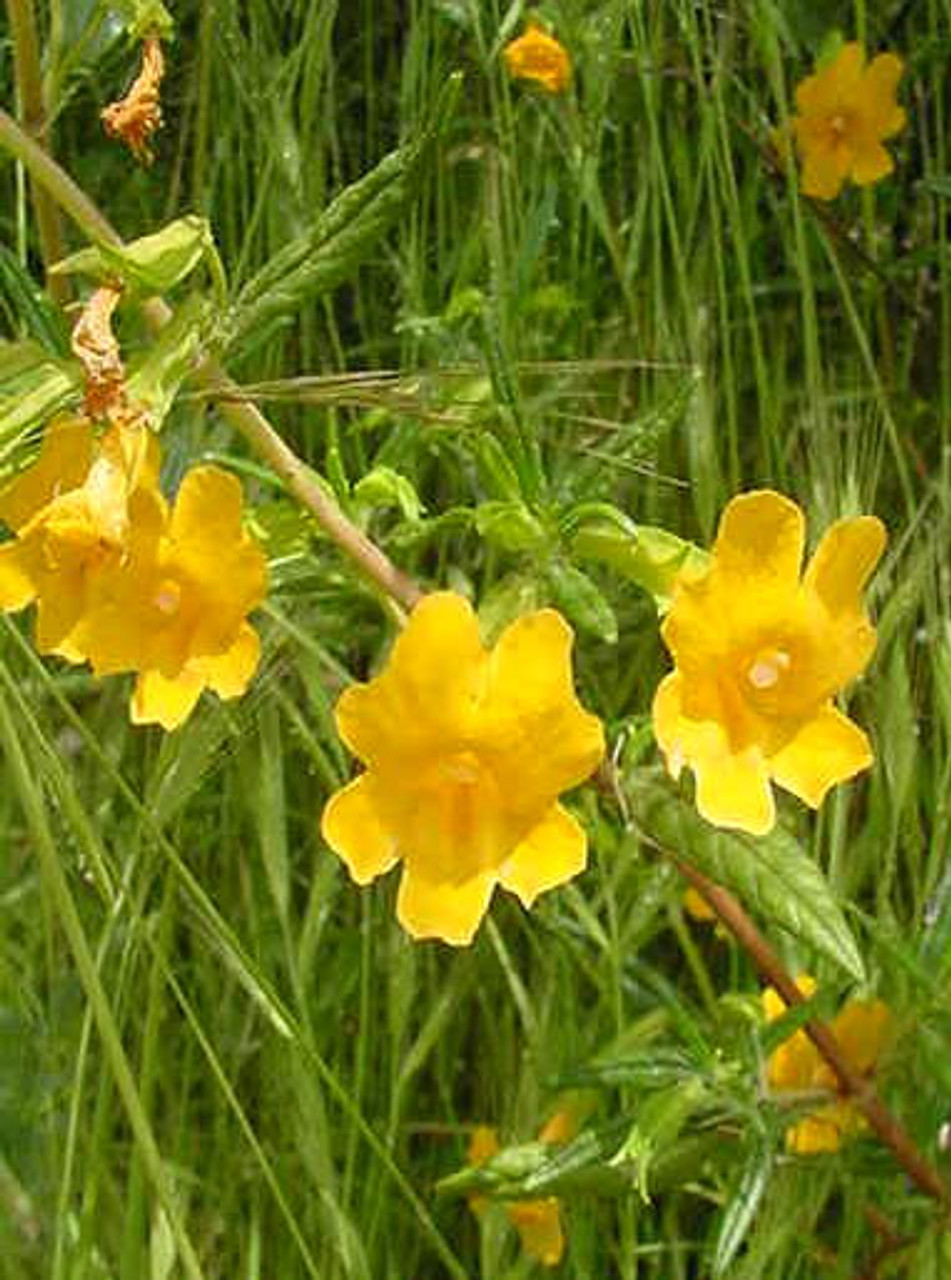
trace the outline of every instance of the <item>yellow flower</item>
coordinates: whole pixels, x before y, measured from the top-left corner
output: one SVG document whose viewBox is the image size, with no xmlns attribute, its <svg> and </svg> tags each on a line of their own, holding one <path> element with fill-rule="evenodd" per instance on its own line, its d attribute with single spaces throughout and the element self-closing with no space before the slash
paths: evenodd
<svg viewBox="0 0 951 1280">
<path fill-rule="evenodd" d="M 865 67 L 865 52 L 859 42 L 846 43 L 831 63 L 807 78 L 796 89 L 797 114 L 791 123 L 802 162 L 802 191 L 807 195 L 827 200 L 836 197 L 847 177 L 859 185 L 872 184 L 891 172 L 895 164 L 881 141 L 898 133 L 905 125 L 906 113 L 896 102 L 896 88 L 903 71 L 903 61 L 893 54 L 879 54 Z"/>
<path fill-rule="evenodd" d="M 523 1248 L 528 1255 L 548 1267 L 557 1266 L 564 1252 L 564 1241 L 559 1202 L 555 1196 L 532 1200 L 505 1202 L 505 1213 L 518 1232 Z M 467 1154 L 470 1165 L 482 1165 L 497 1154 L 500 1148 L 495 1130 L 487 1126 L 477 1126 L 473 1132 Z M 556 1144 L 570 1141 L 575 1135 L 578 1121 L 569 1110 L 561 1110 L 552 1117 L 539 1134 L 540 1142 Z M 469 1203 L 474 1212 L 481 1215 L 490 1203 L 486 1196 L 474 1195 L 469 1198 Z"/>
<path fill-rule="evenodd" d="M 509 73 L 513 78 L 530 80 L 540 85 L 549 93 L 556 94 L 564 91 L 570 82 L 571 74 L 571 62 L 567 51 L 556 39 L 549 35 L 535 22 L 529 22 L 523 35 L 508 44 L 502 53 Z"/>
<path fill-rule="evenodd" d="M 170 513 L 158 490 L 139 490 L 130 501 L 130 523 L 122 564 L 113 572 L 97 579 L 72 641 L 99 675 L 128 671 L 139 672 L 131 707 L 134 723 L 156 723 L 173 730 L 189 716 L 205 686 L 227 699 L 243 693 L 257 665 L 260 647 L 257 635 L 245 616 L 262 601 L 266 588 L 266 561 L 258 545 L 242 527 L 242 495 L 239 480 L 214 466 L 200 466 L 186 473 Z"/>
<path fill-rule="evenodd" d="M 158 488 L 159 448 L 155 434 L 133 421 L 110 428 L 98 441 L 87 417 L 62 417 L 49 425 L 37 461 L 0 493 L 0 516 L 17 535 L 0 548 L 0 610 L 17 610 L 37 600 L 36 647 L 76 663 L 89 661 L 98 675 L 129 671 L 139 672 L 131 707 L 132 721 L 174 728 L 188 716 L 205 686 L 227 699 L 242 694 L 257 665 L 260 643 L 244 617 L 264 596 L 267 569 L 262 551 L 241 527 L 241 489 L 237 479 L 213 467 L 196 467 L 184 478 L 171 513 Z"/>
<path fill-rule="evenodd" d="M 691 917 L 700 922 L 712 922 L 718 919 L 717 914 L 702 895 L 692 886 L 688 886 L 683 895 L 683 908 Z"/>
<path fill-rule="evenodd" d="M 600 722 L 581 708 L 573 693 L 570 658 L 572 631 L 557 612 L 546 609 L 520 618 L 506 629 L 491 652 L 482 647 L 475 613 L 463 597 L 447 592 L 426 596 L 414 610 L 381 676 L 345 691 L 336 707 L 336 723 L 343 740 L 368 767 L 361 776 L 331 797 L 321 820 L 324 839 L 345 861 L 354 880 L 362 885 L 404 860 L 396 915 L 413 938 L 435 937 L 459 946 L 471 942 L 497 883 L 516 894 L 527 908 L 540 893 L 572 878 L 586 866 L 586 838 L 583 829 L 557 801 L 558 794 L 588 778 L 605 750 Z"/>
<path fill-rule="evenodd" d="M 862 672 L 874 651 L 875 633 L 863 609 L 861 592 L 884 547 L 886 535 L 880 520 L 866 516 L 838 521 L 826 533 L 800 581 L 804 540 L 804 519 L 796 504 L 768 489 L 733 498 L 724 511 L 708 569 L 679 576 L 662 633 L 676 667 L 661 683 L 652 704 L 655 734 L 674 778 L 687 764 L 696 775 L 698 811 L 710 822 L 763 835 L 776 820 L 771 780 L 817 808 L 830 787 L 869 767 L 873 758 L 867 736 L 832 704 L 833 694 Z"/>
<path fill-rule="evenodd" d="M 777 1093 L 820 1093 L 836 1099 L 818 1107 L 787 1129 L 785 1139 L 788 1150 L 804 1155 L 838 1150 L 844 1140 L 862 1131 L 867 1124 L 853 1100 L 837 1097 L 837 1082 L 832 1070 L 801 1028 L 771 1054 L 767 1064 L 767 1083 Z M 831 1022 L 830 1027 L 851 1066 L 862 1075 L 871 1075 L 890 1038 L 892 1029 L 891 1015 L 883 1001 L 850 1001 Z M 763 991 L 762 1000 L 767 1020 L 772 1021 L 786 1012 L 786 1005 L 773 988 Z M 795 980 L 804 994 L 811 997 L 816 989 L 815 980 L 804 973 Z"/>
<path fill-rule="evenodd" d="M 110 430 L 97 442 L 88 418 L 64 416 L 53 421 L 46 431 L 38 460 L 0 493 L 0 516 L 18 536 L 0 547 L 0 609 L 13 612 L 37 600 L 36 644 L 41 652 L 56 653 L 72 661 L 83 661 L 73 642 L 74 628 L 88 605 L 90 591 L 97 578 L 119 566 L 127 530 L 129 496 L 139 487 L 157 484 L 158 450 L 156 438 L 142 429 Z"/>
</svg>

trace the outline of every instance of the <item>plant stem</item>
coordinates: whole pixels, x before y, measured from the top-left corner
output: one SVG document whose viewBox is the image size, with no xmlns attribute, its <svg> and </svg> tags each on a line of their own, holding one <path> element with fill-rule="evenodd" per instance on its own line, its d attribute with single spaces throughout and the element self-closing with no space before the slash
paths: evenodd
<svg viewBox="0 0 951 1280">
<path fill-rule="evenodd" d="M 14 68 L 19 108 L 27 135 L 45 142 L 48 129 L 34 11 L 32 0 L 7 0 L 6 5 L 14 53 Z M 31 197 L 36 218 L 40 251 L 46 272 L 46 288 L 59 306 L 68 301 L 70 292 L 67 280 L 63 277 L 49 276 L 49 266 L 66 256 L 58 206 L 34 176 L 30 185 Z"/>
<path fill-rule="evenodd" d="M 197 368 L 194 375 L 201 385 L 221 394 L 220 411 L 277 474 L 295 499 L 314 516 L 325 532 L 359 570 L 399 606 L 411 609 L 423 594 L 418 584 L 394 566 L 385 553 L 353 524 L 313 478 L 307 465 L 292 451 L 255 405 L 240 400 L 240 391 L 214 359 L 206 357 Z M 32 177 L 92 241 L 120 247 L 123 242 L 117 231 L 61 166 L 6 113 L 0 110 L 0 145 L 22 162 Z M 161 329 L 172 319 L 172 309 L 159 297 L 149 299 L 142 305 L 148 322 L 154 329 Z"/>
<path fill-rule="evenodd" d="M 948 1189 L 939 1174 L 921 1153 L 908 1133 L 882 1102 L 870 1081 L 852 1066 L 830 1028 L 816 1019 L 808 1019 L 802 1028 L 834 1073 L 841 1093 L 853 1100 L 881 1141 L 891 1148 L 896 1158 L 916 1186 L 926 1194 L 944 1204 L 949 1201 Z M 790 1008 L 807 1000 L 774 950 L 733 895 L 678 856 L 671 855 L 682 874 L 698 891 L 752 959 L 761 975 L 778 993 Z"/>
</svg>

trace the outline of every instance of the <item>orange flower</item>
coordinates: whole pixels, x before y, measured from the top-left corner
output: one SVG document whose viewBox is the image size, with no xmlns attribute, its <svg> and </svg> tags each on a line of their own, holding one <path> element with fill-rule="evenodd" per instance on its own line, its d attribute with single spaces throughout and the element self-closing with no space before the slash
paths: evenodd
<svg viewBox="0 0 951 1280">
<path fill-rule="evenodd" d="M 556 1266 L 564 1253 L 564 1241 L 559 1202 L 555 1196 L 532 1200 L 513 1200 L 505 1203 L 505 1213 L 517 1231 L 526 1254 L 548 1267 Z M 489 1126 L 477 1126 L 473 1132 L 467 1154 L 470 1165 L 481 1165 L 499 1153 L 500 1148 L 496 1131 Z M 555 1144 L 569 1142 L 575 1135 L 578 1120 L 570 1110 L 562 1109 L 554 1114 L 539 1133 L 540 1142 Z M 489 1203 L 488 1196 L 474 1195 L 469 1198 L 470 1207 L 479 1215 L 486 1211 Z"/>
<path fill-rule="evenodd" d="M 674 778 L 687 764 L 696 775 L 696 807 L 709 822 L 758 834 L 769 832 L 776 818 L 771 782 L 775 782 L 817 808 L 830 787 L 869 767 L 873 757 L 866 735 L 834 706 L 833 695 L 863 671 L 875 648 L 875 633 L 864 611 L 861 592 L 884 547 L 886 534 L 880 520 L 867 516 L 838 521 L 826 533 L 801 578 L 805 519 L 796 504 L 768 489 L 736 497 L 725 508 L 707 569 L 680 574 L 661 633 L 675 660 L 675 670 L 661 681 L 652 704 L 655 734 Z"/>
<path fill-rule="evenodd" d="M 555 38 L 549 35 L 536 22 L 529 22 L 523 35 L 508 44 L 502 53 L 509 73 L 513 78 L 531 80 L 552 94 L 562 93 L 567 87 L 571 77 L 571 62 L 568 52 Z"/>
<path fill-rule="evenodd" d="M 368 768 L 362 775 L 332 796 L 322 815 L 322 836 L 346 863 L 353 879 L 363 885 L 404 860 L 396 915 L 413 938 L 437 937 L 457 946 L 471 942 L 498 882 L 530 908 L 537 895 L 574 877 L 586 864 L 586 835 L 575 819 L 557 801 L 561 792 L 586 780 L 605 750 L 600 722 L 581 708 L 573 692 L 570 656 L 572 631 L 558 612 L 542 609 L 509 625 L 490 652 L 483 647 L 472 607 L 459 595 L 440 591 L 418 603 L 380 676 L 344 691 L 334 712 L 341 737 Z"/>
<path fill-rule="evenodd" d="M 150 136 L 162 125 L 162 114 L 160 102 L 160 89 L 165 67 L 160 38 L 153 33 L 143 41 L 142 64 L 138 75 L 123 98 L 107 106 L 101 113 L 104 129 L 109 136 L 119 138 L 127 144 L 140 163 L 150 164 L 154 157 L 149 145 Z"/>
<path fill-rule="evenodd" d="M 832 1100 L 819 1106 L 787 1129 L 785 1139 L 787 1149 L 802 1155 L 837 1151 L 847 1138 L 861 1132 L 866 1126 L 866 1121 L 852 1099 L 838 1097 L 836 1077 L 804 1031 L 799 1029 L 769 1056 L 766 1074 L 769 1087 L 778 1094 L 815 1093 L 828 1095 Z M 889 1040 L 892 1030 L 891 1014 L 883 1001 L 850 1001 L 831 1022 L 830 1027 L 852 1067 L 863 1075 L 871 1076 Z M 767 1021 L 772 1021 L 786 1012 L 786 1005 L 774 989 L 768 988 L 761 994 Z M 816 983 L 810 975 L 797 976 L 797 985 L 809 998 L 815 993 Z"/>
<path fill-rule="evenodd" d="M 798 111 L 791 124 L 802 162 L 802 191 L 807 195 L 827 200 L 836 197 L 847 178 L 862 186 L 874 183 L 894 170 L 894 161 L 881 142 L 899 132 L 906 124 L 906 113 L 896 102 L 896 87 L 904 69 L 901 59 L 890 53 L 877 55 L 866 67 L 864 48 L 857 42 L 846 43 L 832 62 L 804 80 L 795 91 Z"/>
</svg>

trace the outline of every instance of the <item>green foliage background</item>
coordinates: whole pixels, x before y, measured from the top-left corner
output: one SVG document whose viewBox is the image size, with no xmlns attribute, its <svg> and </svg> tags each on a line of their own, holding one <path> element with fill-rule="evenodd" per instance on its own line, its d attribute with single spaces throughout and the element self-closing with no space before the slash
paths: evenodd
<svg viewBox="0 0 951 1280">
<path fill-rule="evenodd" d="M 837 516 L 873 510 L 888 523 L 891 547 L 872 591 L 881 644 L 852 708 L 876 741 L 877 767 L 812 815 L 787 802 L 782 837 L 792 849 L 786 889 L 746 897 L 792 967 L 818 973 L 827 1013 L 860 977 L 892 1005 L 900 1033 L 880 1086 L 933 1161 L 949 1093 L 949 937 L 951 361 L 948 128 L 951 9 L 946 1 L 829 3 L 824 0 L 563 0 L 542 8 L 575 61 L 572 92 L 553 99 L 505 80 L 498 52 L 521 28 L 522 11 L 483 0 L 361 0 L 351 5 L 284 0 L 176 0 L 156 164 L 141 171 L 99 132 L 98 111 L 127 85 L 136 59 L 116 6 L 91 0 L 36 4 L 55 155 L 128 239 L 190 212 L 208 217 L 228 280 L 228 302 L 195 329 L 358 522 L 421 582 L 471 592 L 490 631 L 533 603 L 556 603 L 575 623 L 581 696 L 606 722 L 634 819 L 590 789 L 575 800 L 593 838 L 589 872 L 527 914 L 502 894 L 470 950 L 409 942 L 393 920 L 393 878 L 359 891 L 319 837 L 320 806 L 352 769 L 331 722 L 336 693 L 377 666 L 394 632 L 388 610 L 242 445 L 208 397 L 186 380 L 162 431 L 170 483 L 194 459 L 223 457 L 243 472 L 272 565 L 262 674 L 240 704 L 208 703 L 174 736 L 128 726 L 124 681 L 99 682 L 33 655 L 24 618 L 0 621 L 0 1278 L 15 1280 L 517 1277 L 533 1270 L 499 1211 L 482 1220 L 434 1185 L 464 1164 L 468 1125 L 494 1123 L 511 1144 L 530 1141 L 567 1087 L 590 1090 L 584 1133 L 560 1164 L 529 1148 L 516 1190 L 562 1195 L 569 1246 L 557 1275 L 650 1280 L 951 1275 L 951 1246 L 932 1210 L 874 1141 L 855 1142 L 835 1157 L 792 1160 L 782 1153 L 783 1114 L 763 1096 L 757 978 L 739 950 L 681 914 L 682 883 L 649 838 L 682 839 L 701 864 L 747 865 L 677 815 L 676 798 L 638 811 L 638 786 L 654 787 L 649 699 L 665 666 L 654 607 L 625 554 L 577 537 L 619 516 L 708 543 L 722 505 L 740 488 L 775 485 L 805 506 L 813 534 Z M 909 128 L 894 141 L 895 175 L 826 206 L 803 201 L 768 138 L 834 30 L 903 55 Z M 69 372 L 68 319 L 43 296 L 34 220 L 21 172 L 0 159 L 0 458 L 12 470 L 35 440 L 16 352 L 30 339 Z M 252 309 L 261 271 L 316 227 L 332 199 L 406 142 L 401 182 L 359 222 L 350 215 L 271 306 Z M 805 917 L 827 906 L 803 866 L 822 868 L 845 931 L 823 948 Z M 875 1207 L 909 1245 L 875 1270 Z M 121 330 L 129 361 L 147 360 L 153 340 L 130 306 Z M 14 105 L 11 39 L 0 25 L 1 100 Z M 201 271 L 175 289 L 177 308 L 204 289 Z M 441 94 L 456 71 L 464 76 L 452 109 Z"/>
</svg>

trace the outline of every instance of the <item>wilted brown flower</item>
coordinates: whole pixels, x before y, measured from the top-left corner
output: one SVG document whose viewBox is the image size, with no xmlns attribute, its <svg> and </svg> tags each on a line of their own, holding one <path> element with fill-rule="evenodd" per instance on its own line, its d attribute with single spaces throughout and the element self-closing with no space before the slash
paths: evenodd
<svg viewBox="0 0 951 1280">
<path fill-rule="evenodd" d="M 160 87 L 164 72 L 164 59 L 159 37 L 153 33 L 143 41 L 142 64 L 138 75 L 124 97 L 108 106 L 100 113 L 106 133 L 125 142 L 141 164 L 150 164 L 154 156 L 149 144 L 150 136 L 163 124 L 160 100 Z"/>
</svg>

